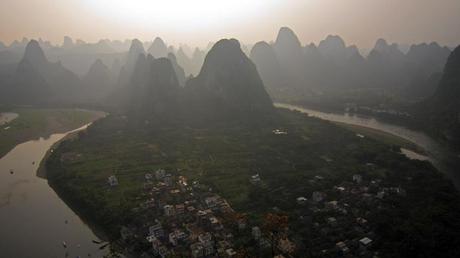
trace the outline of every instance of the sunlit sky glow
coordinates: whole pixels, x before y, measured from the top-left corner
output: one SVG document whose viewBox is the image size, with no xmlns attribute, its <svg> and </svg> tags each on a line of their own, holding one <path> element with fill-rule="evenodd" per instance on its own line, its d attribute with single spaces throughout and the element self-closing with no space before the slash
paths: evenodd
<svg viewBox="0 0 460 258">
<path fill-rule="evenodd" d="M 230 1 L 226 0 L 162 0 L 164 1 L 150 0 L 83 0 L 100 15 L 124 22 L 137 25 L 149 25 L 153 28 L 157 26 L 165 27 L 174 30 L 186 30 L 199 28 L 206 29 L 218 25 L 226 25 L 230 23 L 244 22 L 248 18 L 256 16 L 261 13 L 272 10 L 284 0 L 234 0 Z"/>
<path fill-rule="evenodd" d="M 102 38 L 118 39 L 122 40 L 136 38 L 147 41 L 159 36 L 170 44 L 186 43 L 201 46 L 224 37 L 234 37 L 251 44 L 260 40 L 274 40 L 280 26 L 289 26 L 296 32 L 303 43 L 318 42 L 330 34 L 337 34 L 343 37 L 348 44 L 356 44 L 361 47 L 371 47 L 379 37 L 386 38 L 389 42 L 414 43 L 437 41 L 445 45 L 454 46 L 460 44 L 460 0 L 454 0 L 164 0 L 160 1 L 156 0 L 0 0 L 0 41 L 7 43 L 23 37 L 47 39 L 60 44 L 65 35 L 91 42 L 95 42 Z"/>
</svg>

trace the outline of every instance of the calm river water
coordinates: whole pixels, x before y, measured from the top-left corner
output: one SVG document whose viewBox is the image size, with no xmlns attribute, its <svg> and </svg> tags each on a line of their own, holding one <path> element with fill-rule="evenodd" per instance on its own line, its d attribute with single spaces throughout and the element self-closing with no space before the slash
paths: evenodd
<svg viewBox="0 0 460 258">
<path fill-rule="evenodd" d="M 35 175 L 40 162 L 53 144 L 65 137 L 67 133 L 52 135 L 48 138 L 31 141 L 18 145 L 0 160 L 0 257 L 11 258 L 19 257 L 24 258 L 83 257 L 102 257 L 106 251 L 99 250 L 99 245 L 94 244 L 91 240 L 99 240 L 89 228 L 57 195 L 44 179 L 39 178 Z M 457 168 L 459 163 L 458 156 L 423 133 L 383 122 L 370 117 L 345 114 L 339 114 L 327 113 L 290 105 L 277 103 L 276 106 L 307 113 L 312 116 L 331 121 L 353 124 L 380 130 L 408 140 L 422 147 L 426 152 L 430 161 L 448 176 L 459 189 L 460 187 L 460 177 Z M 404 149 L 407 154 L 413 155 L 417 159 L 416 154 Z M 15 115 L 8 115 L 9 121 Z"/>
<path fill-rule="evenodd" d="M 99 245 L 94 244 L 91 240 L 99 240 L 82 220 L 62 201 L 48 184 L 46 180 L 37 177 L 36 172 L 43 157 L 53 144 L 63 138 L 67 134 L 53 134 L 49 138 L 30 141 L 18 145 L 0 160 L 0 257 L 11 258 L 33 258 L 74 257 L 102 257 L 105 251 L 99 250 Z"/>
<path fill-rule="evenodd" d="M 382 131 L 390 134 L 395 135 L 414 143 L 424 149 L 427 155 L 427 159 L 431 161 L 433 165 L 446 174 L 452 181 L 457 188 L 460 189 L 460 160 L 458 154 L 454 153 L 448 148 L 439 143 L 422 132 L 409 129 L 402 126 L 395 125 L 378 120 L 372 117 L 345 113 L 344 114 L 332 113 L 328 113 L 287 104 L 280 103 L 276 103 L 275 107 L 285 108 L 298 111 L 303 113 L 307 113 L 310 116 L 315 117 L 334 122 L 338 122 L 366 127 Z M 418 155 L 408 150 L 403 150 L 403 153 L 407 156 L 418 159 L 424 159 L 424 156 Z"/>
</svg>

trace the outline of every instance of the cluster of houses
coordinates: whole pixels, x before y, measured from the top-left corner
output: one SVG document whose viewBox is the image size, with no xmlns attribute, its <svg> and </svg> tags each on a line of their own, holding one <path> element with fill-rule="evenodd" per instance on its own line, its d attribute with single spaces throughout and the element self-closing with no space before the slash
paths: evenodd
<svg viewBox="0 0 460 258">
<path fill-rule="evenodd" d="M 382 180 L 366 180 L 360 175 L 357 174 L 352 176 L 351 180 L 321 191 L 314 191 L 309 198 L 303 196 L 297 197 L 296 200 L 300 216 L 299 220 L 303 225 L 311 230 L 308 248 L 313 257 L 379 257 L 378 252 L 373 247 L 378 238 L 373 231 L 372 221 L 367 221 L 373 212 L 377 212 L 385 207 L 386 203 L 385 200 L 392 197 L 403 198 L 406 196 L 406 191 L 400 187 L 387 187 Z M 317 186 L 321 186 L 323 177 L 317 176 L 309 182 Z"/>
<path fill-rule="evenodd" d="M 387 198 L 405 198 L 406 192 L 403 188 L 390 186 L 381 179 L 369 180 L 358 174 L 354 175 L 347 181 L 332 186 L 322 183 L 327 180 L 321 176 L 316 176 L 309 182 L 317 189 L 308 196 L 297 196 L 295 208 L 301 227 L 309 229 L 308 238 L 300 238 L 300 245 L 298 240 L 291 241 L 286 237 L 280 237 L 274 246 L 268 235 L 257 225 L 249 226 L 246 219 L 238 216 L 225 199 L 215 193 L 207 186 L 197 181 L 189 183 L 186 177 L 169 173 L 161 168 L 154 173 L 146 173 L 143 182 L 144 194 L 133 212 L 143 218 L 141 223 L 123 226 L 120 232 L 125 247 L 134 246 L 133 243 L 142 243 L 142 257 L 191 257 L 195 258 L 214 257 L 236 257 L 240 250 L 235 244 L 235 240 L 245 239 L 246 244 L 252 245 L 258 250 L 273 250 L 273 246 L 285 257 L 300 252 L 308 252 L 313 257 L 380 257 L 375 244 L 380 239 L 374 232 L 371 214 L 385 208 Z M 248 179 L 254 187 L 260 186 L 262 181 L 258 173 Z M 118 179 L 112 175 L 107 182 L 113 187 L 118 187 Z M 244 238 L 240 233 L 246 231 Z"/>
<path fill-rule="evenodd" d="M 143 183 L 144 194 L 139 199 L 139 204 L 132 210 L 133 214 L 137 214 L 138 222 L 121 227 L 119 245 L 125 248 L 125 253 L 145 258 L 154 257 L 184 257 L 201 258 L 220 257 L 227 258 L 236 257 L 241 251 L 240 246 L 252 247 L 252 252 L 257 249 L 257 257 L 271 257 L 272 250 L 277 249 L 277 258 L 285 258 L 297 248 L 287 237 L 281 237 L 274 242 L 258 225 L 251 225 L 246 217 L 242 214 L 235 212 L 226 200 L 217 194 L 212 192 L 211 188 L 197 181 L 189 182 L 185 176 L 171 174 L 162 169 L 158 169 L 155 173 L 144 174 Z M 119 182 L 115 176 L 110 176 L 107 181 L 111 187 L 118 187 Z M 260 175 L 254 175 L 249 178 L 256 185 L 261 185 Z M 239 246 L 235 245 L 235 240 L 240 241 Z M 261 256 L 262 251 L 269 256 Z M 240 243 L 243 238 L 245 243 Z"/>
<path fill-rule="evenodd" d="M 137 214 L 143 214 L 144 222 L 139 225 L 127 225 L 122 227 L 120 232 L 122 244 L 128 247 L 135 243 L 142 243 L 149 248 L 142 250 L 142 257 L 191 257 L 195 258 L 204 257 L 235 257 L 237 253 L 233 243 L 234 238 L 233 229 L 228 228 L 229 221 L 235 220 L 235 212 L 224 198 L 212 192 L 210 188 L 196 181 L 189 184 L 186 177 L 173 175 L 160 168 L 154 174 L 146 173 L 143 186 L 145 192 L 141 204 L 132 211 Z M 115 187 L 119 184 L 115 176 L 111 176 L 108 180 L 110 185 Z M 261 234 L 254 230 L 254 234 L 259 238 Z"/>
</svg>

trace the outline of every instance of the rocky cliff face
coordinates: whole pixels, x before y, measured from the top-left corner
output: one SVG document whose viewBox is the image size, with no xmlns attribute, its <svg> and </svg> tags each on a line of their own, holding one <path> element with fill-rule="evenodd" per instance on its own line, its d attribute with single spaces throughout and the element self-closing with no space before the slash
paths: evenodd
<svg viewBox="0 0 460 258">
<path fill-rule="evenodd" d="M 138 117 L 148 118 L 159 117 L 164 118 L 170 115 L 178 108 L 178 96 L 180 88 L 174 68 L 170 60 L 166 58 L 155 59 L 152 55 L 140 55 L 134 70 L 131 83 L 126 90 L 126 95 L 130 96 L 128 100 L 128 108 L 131 113 Z"/>
<path fill-rule="evenodd" d="M 24 55 L 17 68 L 11 85 L 13 94 L 17 98 L 19 102 L 31 103 L 64 102 L 81 102 L 85 101 L 85 93 L 82 89 L 82 84 L 78 77 L 59 63 L 55 63 L 49 62 L 40 46 L 38 41 L 32 40 L 26 46 Z"/>
<path fill-rule="evenodd" d="M 153 57 L 158 58 L 167 57 L 168 53 L 168 48 L 164 41 L 160 38 L 158 37 L 156 38 L 155 38 L 152 44 L 148 50 L 148 53 L 152 55 Z"/>
<path fill-rule="evenodd" d="M 271 45 L 263 41 L 255 44 L 251 51 L 250 56 L 251 60 L 256 64 L 258 71 L 267 89 L 275 91 L 280 88 L 283 84 L 283 76 L 281 72 L 281 67 L 277 58 L 274 50 Z"/>
<path fill-rule="evenodd" d="M 271 100 L 264 87 L 263 83 L 255 66 L 249 58 L 243 53 L 237 40 L 233 39 L 223 39 L 216 43 L 209 52 L 205 59 L 203 66 L 199 75 L 188 82 L 186 88 L 189 93 L 194 96 L 194 104 L 205 108 L 222 109 L 230 112 L 234 114 L 259 114 L 273 111 L 273 105 Z"/>
<path fill-rule="evenodd" d="M 417 110 L 417 116 L 420 121 L 422 121 L 432 130 L 455 145 L 456 147 L 460 147 L 460 65 L 460 45 L 450 55 L 444 69 L 443 74 L 438 87 L 434 95 L 430 98 L 418 105 Z"/>
</svg>

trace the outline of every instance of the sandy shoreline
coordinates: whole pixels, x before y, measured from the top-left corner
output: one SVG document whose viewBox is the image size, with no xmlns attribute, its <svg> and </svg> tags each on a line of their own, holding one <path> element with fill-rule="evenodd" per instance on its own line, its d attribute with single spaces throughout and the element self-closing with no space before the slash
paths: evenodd
<svg viewBox="0 0 460 258">
<path fill-rule="evenodd" d="M 10 112 L 2 112 L 4 113 L 0 113 L 0 126 L 6 125 L 7 124 L 12 121 L 18 117 L 19 117 L 19 114 Z"/>
<path fill-rule="evenodd" d="M 73 212 L 79 216 L 81 220 L 85 223 L 98 238 L 104 241 L 108 241 L 109 239 L 108 235 L 96 224 L 87 216 L 83 213 L 69 200 L 65 198 L 65 195 L 56 188 L 49 182 L 47 177 L 46 162 L 52 153 L 52 151 L 58 148 L 60 144 L 66 141 L 71 140 L 78 139 L 79 133 L 84 131 L 94 122 L 91 122 L 81 127 L 76 129 L 69 132 L 63 137 L 52 145 L 48 150 L 41 161 L 37 170 L 36 176 L 41 178 L 47 180 L 49 186 L 59 197 Z M 104 114 L 101 118 L 105 116 Z"/>
<path fill-rule="evenodd" d="M 41 160 L 38 168 L 36 174 L 39 178 L 47 179 L 46 172 L 46 162 L 49 157 L 54 149 L 58 148 L 61 143 L 68 140 L 77 139 L 78 137 L 79 132 L 86 130 L 92 123 L 92 122 L 88 124 L 83 126 L 82 127 L 69 132 L 61 139 L 54 143 L 46 153 L 42 160 Z"/>
<path fill-rule="evenodd" d="M 15 118 L 9 121 L 9 123 L 11 122 L 11 127 L 6 130 L 2 127 L 9 127 L 10 125 L 6 126 L 0 124 L 0 136 L 5 137 L 0 145 L 0 158 L 7 154 L 10 151 L 17 145 L 25 142 L 33 140 L 37 140 L 40 138 L 47 138 L 53 134 L 63 134 L 73 130 L 76 126 L 80 127 L 86 124 L 97 120 L 108 115 L 104 112 L 100 111 L 84 111 L 86 112 L 90 112 L 92 117 L 86 121 L 82 121 L 82 123 L 76 124 L 65 124 L 60 121 L 55 117 L 46 117 L 46 125 L 40 128 L 36 128 L 29 125 L 25 128 L 21 120 L 26 119 L 27 115 L 22 116 L 17 114 Z M 17 124 L 15 119 L 18 119 L 20 130 L 17 129 Z M 1 137 L 0 141 L 2 141 Z"/>
</svg>

